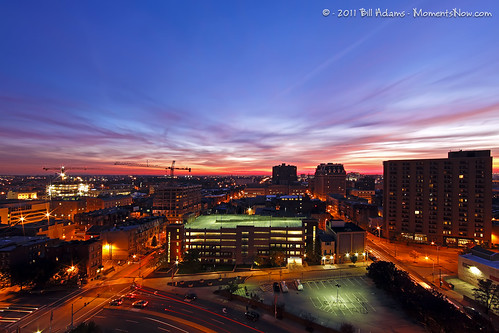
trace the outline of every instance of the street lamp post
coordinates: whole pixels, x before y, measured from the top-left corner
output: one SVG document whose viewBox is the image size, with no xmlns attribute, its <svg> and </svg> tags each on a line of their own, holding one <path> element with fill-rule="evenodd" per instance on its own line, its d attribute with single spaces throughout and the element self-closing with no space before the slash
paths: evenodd
<svg viewBox="0 0 499 333">
<path fill-rule="evenodd" d="M 434 284 L 434 264 L 435 264 L 434 260 L 427 256 L 424 258 L 427 260 L 431 260 L 432 262 L 432 281 Z"/>
<path fill-rule="evenodd" d="M 339 301 L 339 289 L 341 286 L 341 285 L 337 283 L 335 286 L 337 287 L 337 304 Z"/>
<path fill-rule="evenodd" d="M 380 239 L 380 235 L 381 227 L 379 226 L 378 225 L 376 229 L 378 230 L 378 236 Z"/>
<path fill-rule="evenodd" d="M 175 261 L 175 265 L 176 266 L 172 267 L 172 287 L 173 285 L 173 281 L 175 272 L 178 266 L 179 261 L 177 260 Z"/>
<path fill-rule="evenodd" d="M 431 245 L 436 245 L 437 255 L 437 265 L 439 265 L 439 245 L 435 244 L 434 240 L 433 242 L 432 240 Z"/>
</svg>

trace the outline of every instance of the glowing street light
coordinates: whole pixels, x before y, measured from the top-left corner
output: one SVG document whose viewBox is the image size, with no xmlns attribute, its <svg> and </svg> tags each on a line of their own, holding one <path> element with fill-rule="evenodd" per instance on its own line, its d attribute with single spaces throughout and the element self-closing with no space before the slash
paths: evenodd
<svg viewBox="0 0 499 333">
<path fill-rule="evenodd" d="M 436 245 L 436 246 L 437 252 L 437 265 L 439 265 L 439 245 L 434 244 L 436 243 L 433 241 L 432 240 L 431 245 Z"/>
<path fill-rule="evenodd" d="M 432 262 L 432 278 L 434 284 L 434 264 L 435 264 L 434 260 L 427 256 L 424 258 L 427 260 L 431 260 Z"/>
</svg>

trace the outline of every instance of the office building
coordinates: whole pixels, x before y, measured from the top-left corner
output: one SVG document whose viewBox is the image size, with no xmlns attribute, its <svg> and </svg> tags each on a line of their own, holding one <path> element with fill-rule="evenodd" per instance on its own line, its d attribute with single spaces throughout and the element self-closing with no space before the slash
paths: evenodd
<svg viewBox="0 0 499 333">
<path fill-rule="evenodd" d="M 488 149 L 481 151 L 467 151 L 449 152 L 448 158 L 436 159 L 406 160 L 393 160 L 384 162 L 384 204 L 383 213 L 385 220 L 385 225 L 381 232 L 383 236 L 392 238 L 400 236 L 423 242 L 434 242 L 438 244 L 455 245 L 463 246 L 471 242 L 480 243 L 490 243 L 491 239 L 492 175 L 492 158 Z"/>
</svg>

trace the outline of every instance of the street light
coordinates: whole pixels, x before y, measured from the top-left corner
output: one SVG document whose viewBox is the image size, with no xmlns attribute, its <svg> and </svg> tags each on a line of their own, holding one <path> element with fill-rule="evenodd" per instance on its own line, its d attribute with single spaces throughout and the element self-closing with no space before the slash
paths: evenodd
<svg viewBox="0 0 499 333">
<path fill-rule="evenodd" d="M 378 225 L 376 229 L 378 230 L 378 236 L 380 239 L 380 235 L 381 227 L 379 226 Z"/>
<path fill-rule="evenodd" d="M 424 258 L 427 260 L 431 260 L 432 262 L 432 278 L 434 284 L 434 260 L 427 256 Z"/>
<path fill-rule="evenodd" d="M 335 286 L 337 287 L 337 304 L 339 301 L 339 289 L 341 286 L 341 285 L 337 283 Z"/>
<path fill-rule="evenodd" d="M 323 263 L 323 265 L 325 265 L 326 257 L 324 256 L 322 257 Z"/>
<path fill-rule="evenodd" d="M 172 267 L 172 287 L 173 285 L 173 281 L 175 272 L 178 266 L 179 261 L 177 260 L 175 261 L 175 265 L 176 266 Z"/>
<path fill-rule="evenodd" d="M 437 253 L 437 265 L 439 265 L 439 245 L 435 244 L 434 240 L 433 242 L 432 240 L 431 245 L 436 245 Z"/>
</svg>

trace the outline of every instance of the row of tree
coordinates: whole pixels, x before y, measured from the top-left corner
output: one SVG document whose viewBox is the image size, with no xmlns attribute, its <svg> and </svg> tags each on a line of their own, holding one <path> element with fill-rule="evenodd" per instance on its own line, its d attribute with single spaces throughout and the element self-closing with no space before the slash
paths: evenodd
<svg viewBox="0 0 499 333">
<path fill-rule="evenodd" d="M 430 332 L 493 332 L 490 322 L 483 318 L 472 318 L 460 311 L 456 306 L 451 303 L 441 294 L 433 289 L 426 289 L 418 284 L 414 283 L 407 272 L 397 269 L 393 263 L 384 261 L 380 261 L 372 264 L 368 267 L 368 275 L 374 282 L 377 287 L 385 291 L 398 302 L 406 313 L 412 317 L 423 323 Z"/>
</svg>

